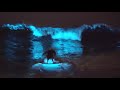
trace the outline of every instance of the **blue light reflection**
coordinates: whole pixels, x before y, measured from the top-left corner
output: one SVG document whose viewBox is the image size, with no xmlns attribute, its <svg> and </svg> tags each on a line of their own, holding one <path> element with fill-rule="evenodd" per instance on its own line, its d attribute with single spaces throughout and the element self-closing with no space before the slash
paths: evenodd
<svg viewBox="0 0 120 90">
<path fill-rule="evenodd" d="M 32 41 L 32 49 L 31 47 L 32 51 L 32 58 L 35 59 L 41 59 L 42 57 L 43 50 L 43 46 L 42 46 L 41 42 L 36 41 Z"/>
</svg>

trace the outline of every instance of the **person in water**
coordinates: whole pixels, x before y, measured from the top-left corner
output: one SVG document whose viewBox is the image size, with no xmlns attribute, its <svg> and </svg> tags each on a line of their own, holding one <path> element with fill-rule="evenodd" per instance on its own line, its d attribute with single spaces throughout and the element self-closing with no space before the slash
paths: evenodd
<svg viewBox="0 0 120 90">
<path fill-rule="evenodd" d="M 54 58 L 55 58 L 56 54 L 55 50 L 51 48 L 50 49 L 44 52 L 43 55 L 45 55 L 47 59 L 47 63 L 48 63 L 48 60 L 51 59 L 52 59 L 52 62 Z M 55 62 L 53 62 L 53 63 L 54 63 Z"/>
</svg>

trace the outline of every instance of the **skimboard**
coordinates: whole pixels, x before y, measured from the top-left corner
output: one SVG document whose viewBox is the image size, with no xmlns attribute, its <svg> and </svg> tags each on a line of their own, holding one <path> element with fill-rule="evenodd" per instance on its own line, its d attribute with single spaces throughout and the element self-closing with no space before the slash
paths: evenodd
<svg viewBox="0 0 120 90">
<path fill-rule="evenodd" d="M 37 63 L 33 65 L 32 66 L 32 70 L 33 70 L 41 72 L 62 72 L 69 71 L 71 69 L 72 65 L 68 63 Z"/>
</svg>

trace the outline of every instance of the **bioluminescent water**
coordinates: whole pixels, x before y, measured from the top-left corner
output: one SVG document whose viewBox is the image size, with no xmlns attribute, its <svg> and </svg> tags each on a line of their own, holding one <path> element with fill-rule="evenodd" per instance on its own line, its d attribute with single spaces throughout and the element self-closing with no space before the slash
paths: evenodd
<svg viewBox="0 0 120 90">
<path fill-rule="evenodd" d="M 32 69 L 33 69 L 40 72 L 62 72 L 67 71 L 71 69 L 71 64 L 65 63 L 49 64 L 44 64 L 38 63 L 34 65 L 33 64 Z"/>
<path fill-rule="evenodd" d="M 60 28 L 46 27 L 36 27 L 32 25 L 18 24 L 14 25 L 8 24 L 6 24 L 1 27 L 7 27 L 11 30 L 25 29 L 25 27 L 29 28 L 33 33 L 34 36 L 39 37 L 47 35 L 51 35 L 52 39 L 64 39 L 69 40 L 67 39 L 74 40 L 80 40 L 81 31 L 83 31 L 81 29 L 83 28 L 67 28 L 69 29 Z"/>
<path fill-rule="evenodd" d="M 42 55 L 43 52 L 51 47 L 52 47 L 56 50 L 58 58 L 59 57 L 69 57 L 74 55 L 79 56 L 82 54 L 83 50 L 81 47 L 81 42 L 80 44 L 81 37 L 80 39 L 82 30 L 88 26 L 85 26 L 85 24 L 83 29 L 83 27 L 75 28 L 70 28 L 64 29 L 66 28 L 61 28 L 45 27 L 36 27 L 32 25 L 20 24 L 13 25 L 9 24 L 6 24 L 1 27 L 7 27 L 11 30 L 21 30 L 25 29 L 25 27 L 30 29 L 33 33 L 31 37 L 30 44 L 31 42 L 31 47 L 28 48 L 31 50 L 31 58 L 35 60 L 42 59 L 43 56 Z M 47 36 L 48 35 L 52 36 L 51 37 L 51 38 Z M 17 43 L 13 41 L 14 45 L 15 44 Z M 14 38 L 16 37 L 12 37 L 10 38 Z M 42 37 L 45 36 L 45 38 Z"/>
<path fill-rule="evenodd" d="M 45 52 L 43 51 L 43 47 L 41 43 L 42 42 L 36 41 L 32 41 L 32 50 L 31 48 L 32 54 L 32 58 L 35 59 L 41 59 L 42 55 L 42 52 Z"/>
<path fill-rule="evenodd" d="M 21 37 L 20 36 L 18 40 L 18 37 L 13 35 L 10 36 L 10 34 L 7 41 L 6 39 L 6 43 L 10 43 L 10 45 L 5 44 L 8 48 L 5 52 L 9 54 L 5 54 L 8 56 L 13 53 L 15 51 L 11 48 L 16 48 L 20 46 L 22 50 L 23 47 L 24 49 L 24 44 L 26 43 L 30 43 L 31 46 L 25 48 L 29 48 L 30 54 L 31 52 L 30 58 L 34 60 L 42 59 L 43 58 L 42 53 L 51 47 L 55 49 L 58 57 L 70 57 L 68 58 L 75 56 L 81 56 L 83 52 L 83 50 L 81 42 L 81 35 L 82 31 L 86 29 L 90 29 L 95 30 L 96 28 L 100 28 L 105 27 L 110 28 L 111 31 L 112 29 L 110 27 L 105 24 L 94 24 L 90 26 L 91 25 L 83 25 L 80 27 L 72 28 L 68 28 L 52 27 L 37 27 L 33 25 L 19 24 L 5 24 L 1 27 L 6 27 L 10 29 L 11 30 L 27 30 L 25 29 L 32 31 L 32 35 L 29 37 L 31 37 L 29 41 L 31 42 L 24 42 L 25 40 Z M 11 39 L 16 39 L 16 41 L 14 40 Z"/>
<path fill-rule="evenodd" d="M 1 37 L 0 39 L 2 42 L 0 45 L 1 54 L 0 56 L 5 59 L 9 61 L 22 61 L 21 63 L 22 65 L 24 61 L 28 61 L 26 62 L 30 64 L 24 65 L 24 70 L 26 68 L 28 71 L 32 65 L 34 69 L 40 70 L 39 67 L 43 67 L 41 68 L 48 71 L 56 71 L 60 72 L 64 70 L 69 70 L 71 64 L 67 63 L 60 63 L 56 60 L 53 61 L 58 62 L 54 64 L 52 60 L 48 60 L 48 62 L 42 54 L 51 47 L 54 48 L 57 54 L 57 57 L 62 59 L 63 61 L 67 59 L 68 60 L 75 60 L 75 58 L 80 58 L 85 50 L 81 42 L 81 35 L 84 30 L 87 29 L 95 30 L 97 28 L 102 28 L 104 26 L 108 28 L 110 28 L 104 24 L 82 25 L 84 26 L 82 26 L 74 28 L 69 28 L 51 27 L 37 27 L 33 25 L 19 24 L 11 25 L 13 24 L 5 24 L 1 27 L 4 28 L 7 30 L 14 31 L 20 31 L 18 32 L 12 32 L 8 33 L 4 32 L 7 34 L 0 36 Z M 43 60 L 44 60 L 44 64 L 42 65 L 41 63 L 37 64 L 31 65 L 30 61 L 36 61 Z M 25 30 L 27 31 L 31 31 L 33 33 L 23 35 L 21 35 L 25 33 L 19 33 Z M 15 65 L 15 66 L 12 67 L 17 71 L 18 71 L 17 68 L 19 68 L 23 67 L 21 64 L 20 67 L 16 67 L 20 65 Z M 29 67 L 25 67 L 28 65 L 30 65 Z M 110 30 L 112 31 L 111 27 Z M 94 47 L 93 48 L 94 50 Z M 10 67 L 11 69 L 11 66 Z M 61 67 L 62 66 L 64 67 Z"/>
</svg>

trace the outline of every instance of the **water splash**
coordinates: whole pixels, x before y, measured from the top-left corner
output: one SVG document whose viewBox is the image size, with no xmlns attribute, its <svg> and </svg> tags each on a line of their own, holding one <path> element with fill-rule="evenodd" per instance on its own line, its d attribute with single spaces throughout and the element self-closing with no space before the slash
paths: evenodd
<svg viewBox="0 0 120 90">
<path fill-rule="evenodd" d="M 7 27 L 11 30 L 19 30 L 17 29 L 22 30 L 26 29 L 24 28 L 28 26 L 25 24 L 14 24 L 16 25 L 10 24 L 5 24 L 1 27 Z"/>
<path fill-rule="evenodd" d="M 72 65 L 68 63 L 64 63 L 52 64 L 53 63 L 49 64 L 45 64 L 37 63 L 38 64 L 34 64 L 32 67 L 33 70 L 41 72 L 61 72 L 70 71 L 72 67 Z"/>
<path fill-rule="evenodd" d="M 21 30 L 22 28 L 22 30 L 27 28 L 31 30 L 33 32 L 33 36 L 38 37 L 49 35 L 53 36 L 52 37 L 52 39 L 62 39 L 69 40 L 67 39 L 74 40 L 80 40 L 81 31 L 83 31 L 81 29 L 83 28 L 74 28 L 70 29 L 72 28 L 65 30 L 67 29 L 62 28 L 58 28 L 48 27 L 37 27 L 32 25 L 20 24 L 14 24 L 16 25 L 9 24 L 5 24 L 1 27 L 7 27 L 11 30 Z"/>
</svg>

